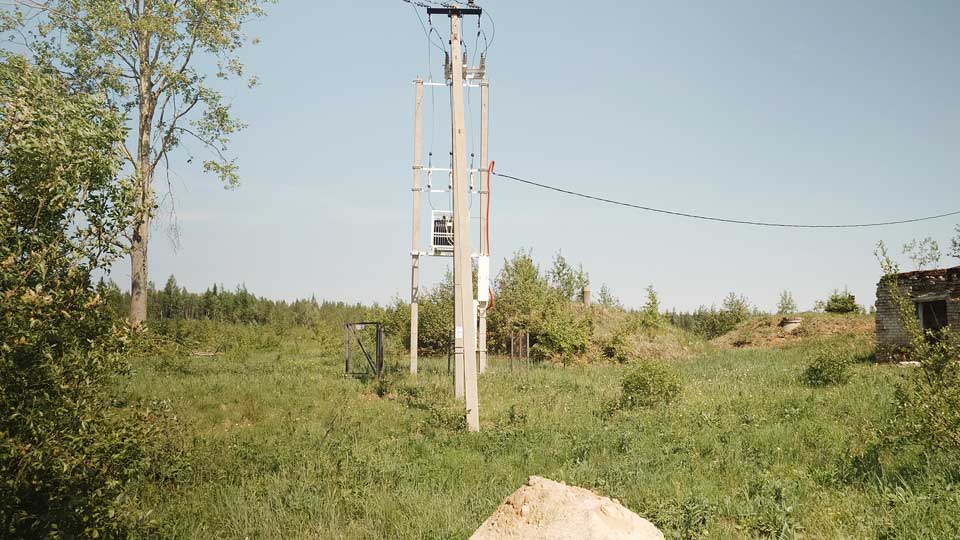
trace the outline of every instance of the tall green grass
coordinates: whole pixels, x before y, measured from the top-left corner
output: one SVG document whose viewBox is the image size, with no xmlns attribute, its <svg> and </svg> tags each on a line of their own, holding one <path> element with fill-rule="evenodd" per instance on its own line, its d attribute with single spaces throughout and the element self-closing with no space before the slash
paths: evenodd
<svg viewBox="0 0 960 540">
<path fill-rule="evenodd" d="M 510 372 L 509 361 L 493 360 L 491 371 L 480 379 L 482 433 L 466 434 L 444 360 L 421 360 L 421 375 L 414 379 L 402 372 L 403 362 L 381 382 L 343 377 L 341 356 L 319 349 L 304 335 L 286 335 L 270 348 L 226 348 L 223 356 L 200 358 L 171 354 L 140 358 L 130 398 L 169 403 L 180 427 L 168 471 L 140 489 L 165 536 L 189 539 L 335 539 L 466 538 L 515 489 L 533 474 L 582 486 L 615 498 L 653 522 L 671 538 L 954 538 L 960 536 L 960 466 L 920 452 L 885 453 L 875 442 L 891 410 L 893 390 L 904 367 L 855 364 L 848 385 L 810 389 L 800 377 L 816 346 L 771 350 L 708 350 L 696 359 L 676 362 L 684 383 L 680 397 L 668 406 L 604 413 L 604 404 L 616 398 L 629 365 L 538 367 Z"/>
</svg>

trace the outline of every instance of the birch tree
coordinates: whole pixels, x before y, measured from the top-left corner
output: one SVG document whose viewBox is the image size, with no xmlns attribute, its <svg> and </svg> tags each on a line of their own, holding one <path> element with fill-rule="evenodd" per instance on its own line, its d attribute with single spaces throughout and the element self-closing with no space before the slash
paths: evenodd
<svg viewBox="0 0 960 540">
<path fill-rule="evenodd" d="M 58 67 L 77 88 L 105 97 L 113 107 L 126 115 L 131 125 L 131 135 L 120 148 L 136 179 L 137 214 L 128 236 L 131 266 L 131 287 L 130 324 L 140 326 L 147 316 L 148 249 L 150 227 L 157 205 L 155 180 L 158 172 L 168 169 L 171 154 L 186 138 L 196 141 L 206 152 L 201 160 L 202 170 L 219 178 L 227 188 L 236 186 L 239 180 L 236 160 L 227 153 L 230 137 L 245 126 L 232 114 L 230 105 L 215 87 L 215 79 L 240 80 L 252 88 L 257 79 L 247 75 L 237 53 L 249 41 L 244 28 L 249 21 L 265 16 L 265 6 L 276 0 L 17 0 L 3 15 L 3 24 L 11 39 L 27 47 L 39 63 Z M 216 69 L 201 70 L 200 63 Z"/>
</svg>

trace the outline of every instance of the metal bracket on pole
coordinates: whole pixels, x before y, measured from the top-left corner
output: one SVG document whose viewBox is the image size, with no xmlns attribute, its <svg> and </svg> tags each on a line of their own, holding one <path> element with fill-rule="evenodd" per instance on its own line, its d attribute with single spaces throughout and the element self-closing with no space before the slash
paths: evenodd
<svg viewBox="0 0 960 540">
<path fill-rule="evenodd" d="M 427 8 L 428 15 L 466 16 L 474 15 L 478 16 L 482 15 L 482 8 L 478 7 L 469 7 L 463 8 L 461 7 L 451 6 L 449 7 L 433 7 Z"/>
</svg>

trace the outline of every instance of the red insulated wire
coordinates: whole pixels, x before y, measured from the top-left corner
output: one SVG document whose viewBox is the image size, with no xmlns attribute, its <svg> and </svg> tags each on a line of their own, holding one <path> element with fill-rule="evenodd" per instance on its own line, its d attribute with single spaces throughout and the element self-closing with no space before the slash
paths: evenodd
<svg viewBox="0 0 960 540">
<path fill-rule="evenodd" d="M 486 254 L 489 255 L 491 251 L 489 229 L 490 208 L 491 198 L 491 176 L 493 172 L 495 164 L 495 161 L 491 161 L 488 167 L 487 174 L 487 194 L 486 217 L 485 225 L 486 229 L 485 233 L 486 243 Z"/>
<path fill-rule="evenodd" d="M 489 258 L 491 251 L 490 236 L 489 232 L 490 222 L 491 186 L 491 176 L 494 170 L 495 161 L 491 161 L 488 167 L 487 174 L 487 194 L 486 217 L 485 224 L 486 254 Z M 493 309 L 494 301 L 494 297 L 492 287 L 488 287 L 489 301 L 487 306 L 487 310 Z"/>
</svg>

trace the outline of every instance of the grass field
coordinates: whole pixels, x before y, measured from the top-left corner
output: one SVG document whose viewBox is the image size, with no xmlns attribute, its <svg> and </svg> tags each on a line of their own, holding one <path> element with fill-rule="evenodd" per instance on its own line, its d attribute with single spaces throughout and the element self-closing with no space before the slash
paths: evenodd
<svg viewBox="0 0 960 540">
<path fill-rule="evenodd" d="M 894 386 L 905 368 L 862 363 L 847 386 L 812 389 L 799 382 L 810 346 L 765 350 L 725 350 L 709 348 L 697 358 L 677 362 L 685 384 L 679 401 L 669 406 L 604 414 L 605 405 L 617 397 L 625 366 L 536 367 L 514 374 L 502 359 L 480 381 L 482 434 L 465 434 L 444 360 L 425 361 L 427 371 L 415 379 L 395 371 L 382 383 L 343 377 L 341 356 L 322 353 L 303 337 L 287 336 L 253 352 L 241 348 L 213 358 L 166 355 L 137 359 L 130 399 L 145 400 L 174 418 L 171 436 L 185 457 L 165 467 L 165 475 L 139 491 L 168 536 L 187 539 L 371 538 L 376 539 L 467 538 L 506 496 L 533 474 L 582 486 L 617 499 L 661 528 L 669 538 L 955 538 L 960 536 L 960 469 L 916 451 L 872 452 L 873 435 L 890 413 Z"/>
</svg>

